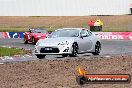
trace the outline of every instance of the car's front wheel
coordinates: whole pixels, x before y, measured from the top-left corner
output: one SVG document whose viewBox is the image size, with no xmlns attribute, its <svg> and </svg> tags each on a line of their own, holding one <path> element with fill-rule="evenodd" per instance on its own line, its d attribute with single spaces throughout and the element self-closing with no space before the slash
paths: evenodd
<svg viewBox="0 0 132 88">
<path fill-rule="evenodd" d="M 28 40 L 26 40 L 26 36 L 24 36 L 24 44 L 27 44 L 28 42 Z"/>
<path fill-rule="evenodd" d="M 78 45 L 75 43 L 73 43 L 72 48 L 72 54 L 68 55 L 71 57 L 76 57 L 78 53 Z"/>
<path fill-rule="evenodd" d="M 95 52 L 91 53 L 94 55 L 99 55 L 101 49 L 101 45 L 100 42 L 97 42 L 95 45 Z"/>
<path fill-rule="evenodd" d="M 35 45 L 36 43 L 34 36 L 32 39 L 32 44 Z"/>
<path fill-rule="evenodd" d="M 37 55 L 36 54 L 37 58 L 41 59 L 45 58 L 46 55 Z"/>
</svg>

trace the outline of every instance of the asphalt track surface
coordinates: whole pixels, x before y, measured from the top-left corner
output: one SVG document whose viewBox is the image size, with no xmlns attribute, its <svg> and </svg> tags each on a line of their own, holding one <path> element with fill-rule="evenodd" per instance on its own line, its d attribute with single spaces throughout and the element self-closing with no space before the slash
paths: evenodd
<svg viewBox="0 0 132 88">
<path fill-rule="evenodd" d="M 128 40 L 101 40 L 102 42 L 102 48 L 101 52 L 99 56 L 106 56 L 121 55 L 132 55 L 132 41 Z M 25 44 L 23 43 L 23 39 L 0 39 L 0 46 L 8 46 L 22 48 L 34 50 L 34 45 L 30 44 Z M 32 55 L 32 57 L 28 56 L 30 57 L 18 57 L 14 59 L 10 59 L 0 60 L 0 63 L 5 62 L 12 62 L 23 61 L 38 60 L 35 55 Z M 47 55 L 45 59 L 60 59 L 58 60 L 62 59 L 66 59 L 61 57 L 63 56 L 57 55 Z M 91 57 L 94 55 L 90 54 L 82 54 L 78 55 L 78 57 Z"/>
</svg>

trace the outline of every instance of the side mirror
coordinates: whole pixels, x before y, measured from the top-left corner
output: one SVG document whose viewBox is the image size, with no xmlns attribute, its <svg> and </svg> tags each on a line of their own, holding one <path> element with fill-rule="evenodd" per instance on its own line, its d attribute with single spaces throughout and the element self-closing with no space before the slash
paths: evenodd
<svg viewBox="0 0 132 88">
<path fill-rule="evenodd" d="M 45 38 L 49 38 L 49 34 L 45 36 L 47 37 Z"/>
</svg>

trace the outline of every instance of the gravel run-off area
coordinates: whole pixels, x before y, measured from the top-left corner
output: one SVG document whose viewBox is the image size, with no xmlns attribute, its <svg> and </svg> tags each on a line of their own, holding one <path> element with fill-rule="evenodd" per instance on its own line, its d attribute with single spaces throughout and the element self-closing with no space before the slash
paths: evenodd
<svg viewBox="0 0 132 88">
<path fill-rule="evenodd" d="M 81 86 L 77 84 L 76 80 L 77 72 L 77 68 L 80 66 L 86 70 L 88 74 L 128 74 L 132 75 L 132 56 L 113 56 L 111 57 L 88 57 L 80 58 L 82 57 L 70 58 L 68 57 L 64 60 L 40 60 L 25 62 L 12 63 L 8 63 L 0 64 L 0 88 L 130 88 L 132 87 L 132 83 L 124 84 L 88 84 Z"/>
</svg>

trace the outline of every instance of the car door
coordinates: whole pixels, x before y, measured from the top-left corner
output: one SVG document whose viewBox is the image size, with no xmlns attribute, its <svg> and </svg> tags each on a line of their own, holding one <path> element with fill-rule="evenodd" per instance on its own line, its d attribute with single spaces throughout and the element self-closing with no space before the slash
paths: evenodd
<svg viewBox="0 0 132 88">
<path fill-rule="evenodd" d="M 82 53 L 86 52 L 85 49 L 85 47 L 84 47 L 86 44 L 84 40 L 80 35 L 81 35 L 81 29 L 79 33 L 78 35 L 79 35 L 75 40 L 77 43 L 79 48 L 78 53 Z"/>
<path fill-rule="evenodd" d="M 78 44 L 79 48 L 78 52 L 81 53 L 87 52 L 85 50 L 85 47 L 84 47 L 86 43 L 85 42 L 83 38 L 79 37 L 78 38 L 77 40 L 76 40 Z"/>
<path fill-rule="evenodd" d="M 92 37 L 88 30 L 85 30 L 85 29 L 81 31 L 81 34 L 83 39 L 84 45 L 82 46 L 84 50 L 85 52 L 86 50 L 86 52 L 91 50 L 92 48 L 93 43 L 92 42 Z"/>
<path fill-rule="evenodd" d="M 89 52 L 93 49 L 95 45 L 94 44 L 94 34 L 93 36 L 92 32 L 87 30 L 88 34 L 89 44 L 89 49 L 86 51 L 90 51 Z"/>
</svg>

